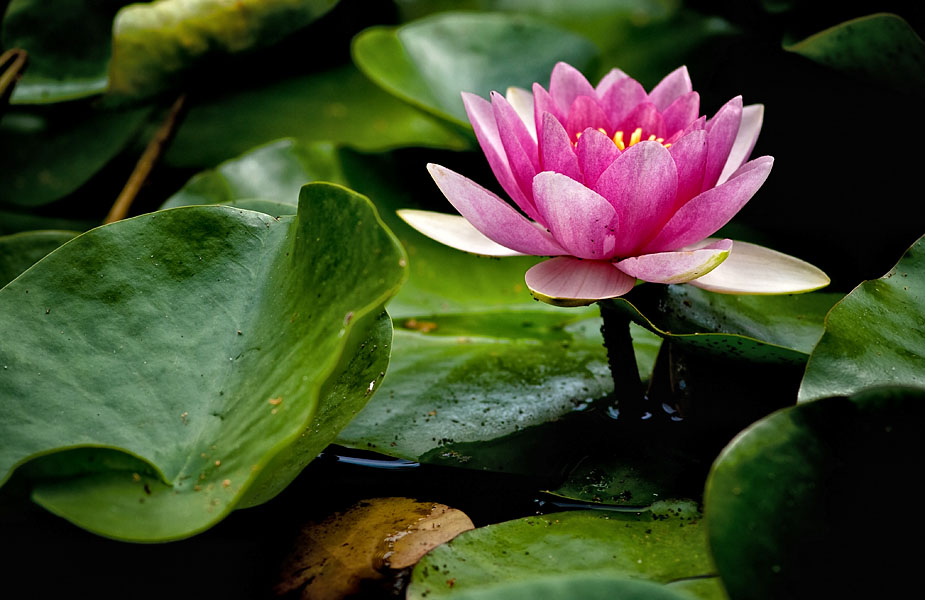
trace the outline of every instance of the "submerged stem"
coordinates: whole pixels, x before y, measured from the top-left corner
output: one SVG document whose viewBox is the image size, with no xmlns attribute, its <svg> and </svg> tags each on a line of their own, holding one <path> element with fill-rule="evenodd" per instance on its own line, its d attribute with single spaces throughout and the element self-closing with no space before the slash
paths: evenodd
<svg viewBox="0 0 925 600">
<path fill-rule="evenodd" d="M 622 421 L 635 421 L 641 419 L 645 414 L 643 385 L 640 378 L 630 331 L 630 320 L 627 315 L 615 307 L 611 301 L 598 301 L 603 322 L 601 329 L 614 383 L 615 406 Z"/>
</svg>

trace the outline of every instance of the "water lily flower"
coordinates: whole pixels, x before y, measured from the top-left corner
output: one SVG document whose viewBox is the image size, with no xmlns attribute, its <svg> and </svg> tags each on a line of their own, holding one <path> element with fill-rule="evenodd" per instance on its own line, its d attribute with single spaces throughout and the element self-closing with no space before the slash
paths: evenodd
<svg viewBox="0 0 925 600">
<path fill-rule="evenodd" d="M 564 62 L 554 67 L 548 90 L 535 83 L 532 91 L 511 87 L 505 96 L 493 91 L 490 102 L 472 93 L 461 94 L 478 141 L 501 187 L 521 211 L 473 181 L 437 164 L 427 166 L 439 188 L 461 216 L 414 210 L 398 211 L 404 220 L 429 237 L 460 250 L 491 256 L 535 255 L 552 257 L 528 269 L 524 279 L 534 297 L 557 305 L 579 305 L 624 295 L 640 280 L 657 283 L 687 283 L 717 292 L 765 294 L 804 292 L 826 286 L 830 280 L 820 270 L 800 260 L 760 246 L 709 237 L 729 221 L 758 190 L 771 172 L 772 156 L 748 160 L 762 126 L 763 106 L 744 106 L 740 95 L 730 100 L 710 118 L 700 115 L 700 103 L 685 66 L 673 71 L 648 93 L 638 82 L 615 68 L 593 87 L 579 71 Z"/>
</svg>

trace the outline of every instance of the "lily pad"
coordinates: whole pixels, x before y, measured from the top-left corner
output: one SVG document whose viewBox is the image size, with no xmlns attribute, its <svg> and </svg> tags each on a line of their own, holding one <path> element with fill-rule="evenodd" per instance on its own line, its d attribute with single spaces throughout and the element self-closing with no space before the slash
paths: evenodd
<svg viewBox="0 0 925 600">
<path fill-rule="evenodd" d="M 692 349 L 739 360 L 789 364 L 804 364 L 822 334 L 824 315 L 841 296 L 837 294 L 819 293 L 779 296 L 746 296 L 712 293 L 687 285 L 640 285 L 624 297 L 611 300 L 612 306 L 640 325 L 664 338 Z"/>
<path fill-rule="evenodd" d="M 505 583 L 525 582 L 541 576 L 572 574 L 588 574 L 620 576 L 662 583 L 711 574 L 712 569 L 706 544 L 706 535 L 695 505 L 689 502 L 665 503 L 644 512 L 577 511 L 530 517 L 487 526 L 463 533 L 450 542 L 431 551 L 415 567 L 407 594 L 410 600 L 448 598 Z"/>
<path fill-rule="evenodd" d="M 405 146 L 422 146 L 461 149 L 470 147 L 470 141 L 437 120 L 414 109 L 381 90 L 354 67 L 345 66 L 270 83 L 260 87 L 244 87 L 210 99 L 204 99 L 192 106 L 165 157 L 167 164 L 185 167 L 210 167 L 279 138 L 292 137 L 304 143 L 321 141 L 365 150 L 378 151 Z"/>
<path fill-rule="evenodd" d="M 89 530 L 119 539 L 153 541 L 186 538 L 215 524 L 234 508 L 271 497 L 301 470 L 378 387 L 387 358 L 390 325 L 381 307 L 402 282 L 404 254 L 365 198 L 338 186 L 312 183 L 302 189 L 299 216 L 278 218 L 230 207 L 188 207 L 154 213 L 102 227 L 75 238 L 0 291 L 4 336 L 0 351 L 0 399 L 3 403 L 1 470 L 4 482 L 18 466 L 36 478 L 33 497 L 39 504 Z M 55 472 L 70 471 L 67 478 L 52 477 Z"/>
<path fill-rule="evenodd" d="M 784 46 L 785 50 L 799 54 L 826 66 L 866 80 L 877 85 L 884 85 L 902 91 L 910 91 L 925 96 L 925 44 L 912 27 L 898 15 L 886 13 L 878 13 L 850 20 L 817 33 L 799 42 Z"/>
<path fill-rule="evenodd" d="M 887 384 L 905 384 L 925 387 L 925 237 L 922 237 L 907 251 L 894 268 L 881 278 L 864 282 L 834 306 L 825 321 L 825 332 L 811 355 L 799 393 L 799 401 L 803 402 L 834 395 L 848 395 L 868 387 Z"/>
<path fill-rule="evenodd" d="M 581 70 L 590 68 L 598 53 L 594 45 L 585 38 L 524 15 L 497 13 L 441 13 L 397 28 L 373 27 L 359 34 L 353 44 L 354 61 L 360 69 L 385 90 L 426 111 L 468 128 L 468 121 L 460 95 L 463 90 L 487 97 L 492 90 L 503 92 L 511 85 L 529 89 L 534 82 L 546 83 L 556 61 L 565 61 Z"/>
<path fill-rule="evenodd" d="M 0 237 L 0 289 L 50 252 L 76 236 L 78 232 L 46 230 L 26 232 Z"/>
<path fill-rule="evenodd" d="M 232 54 L 271 44 L 313 22 L 336 4 L 337 0 L 240 0 L 236 2 L 204 2 L 197 0 L 157 0 L 153 2 L 133 4 L 120 11 L 113 22 L 113 58 L 110 70 L 110 93 L 117 96 L 146 97 L 175 85 L 178 75 L 196 63 L 216 54 Z"/>
<path fill-rule="evenodd" d="M 7 8 L 2 25 L 2 38 L 5 48 L 24 48 L 29 54 L 29 66 L 15 90 L 11 99 L 12 104 L 33 104 L 59 102 L 103 93 L 109 84 L 108 71 L 111 55 L 113 18 L 120 7 L 130 2 L 123 0 L 106 0 L 90 2 L 83 0 L 57 0 L 53 6 L 40 0 L 12 0 Z"/>
<path fill-rule="evenodd" d="M 504 600 L 512 598 L 527 598 L 533 600 L 557 600 L 563 598 L 581 598 L 585 600 L 609 600 L 616 598 L 623 600 L 690 600 L 690 596 L 677 593 L 668 587 L 654 583 L 615 576 L 592 574 L 560 574 L 553 576 L 539 576 L 533 580 L 503 583 L 488 587 L 465 591 L 455 592 L 451 595 L 454 600 Z"/>
<path fill-rule="evenodd" d="M 917 482 L 910 474 L 920 471 L 921 425 L 925 412 L 925 389 L 887 387 L 868 390 L 847 398 L 827 398 L 779 411 L 749 427 L 725 449 L 714 464 L 705 492 L 705 515 L 714 561 L 731 597 L 746 599 L 844 597 L 892 597 L 904 595 L 919 569 L 915 555 L 903 550 L 908 539 L 917 539 L 923 529 L 914 518 L 901 526 L 883 515 L 882 507 L 894 507 L 901 516 L 903 501 L 918 495 Z"/>
<path fill-rule="evenodd" d="M 0 183 L 0 196 L 3 204 L 33 207 L 50 203 L 75 191 L 121 151 L 138 131 L 150 112 L 149 108 L 114 111 L 97 110 L 84 103 L 74 103 L 69 106 L 19 108 L 6 113 L 0 121 Z"/>
</svg>

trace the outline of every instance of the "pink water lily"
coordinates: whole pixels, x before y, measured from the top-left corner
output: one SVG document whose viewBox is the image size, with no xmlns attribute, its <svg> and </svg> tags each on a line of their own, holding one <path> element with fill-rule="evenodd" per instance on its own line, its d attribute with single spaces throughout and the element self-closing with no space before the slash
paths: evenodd
<svg viewBox="0 0 925 600">
<path fill-rule="evenodd" d="M 468 178 L 433 163 L 427 166 L 438 187 L 462 217 L 417 210 L 398 211 L 402 218 L 424 234 L 450 246 L 473 253 L 494 256 L 534 255 L 554 257 L 530 267 L 524 278 L 534 297 L 554 304 L 578 305 L 625 294 L 640 280 L 657 283 L 689 283 L 713 291 L 732 293 L 788 293 L 808 291 L 829 284 L 826 275 L 808 263 L 759 246 L 709 237 L 729 221 L 757 191 L 769 174 L 774 160 L 768 155 L 748 161 L 762 125 L 763 106 L 743 106 L 741 97 L 732 98 L 709 119 L 700 115 L 699 97 L 684 66 L 674 71 L 648 92 L 636 81 L 615 68 L 593 87 L 579 71 L 564 63 L 555 65 L 548 90 L 535 83 L 532 92 L 511 87 L 506 97 L 492 91 L 490 102 L 466 92 L 462 99 L 478 140 L 499 183 L 520 210 Z"/>
</svg>

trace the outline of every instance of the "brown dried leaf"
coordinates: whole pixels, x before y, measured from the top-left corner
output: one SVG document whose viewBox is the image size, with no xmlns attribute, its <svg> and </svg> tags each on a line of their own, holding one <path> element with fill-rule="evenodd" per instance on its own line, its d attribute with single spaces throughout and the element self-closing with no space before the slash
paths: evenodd
<svg viewBox="0 0 925 600">
<path fill-rule="evenodd" d="M 431 549 L 474 527 L 470 519 L 462 512 L 442 504 L 416 501 L 408 498 L 392 497 L 360 501 L 343 513 L 335 513 L 319 523 L 310 523 L 304 527 L 282 569 L 274 591 L 281 596 L 301 589 L 301 597 L 314 600 L 335 600 L 359 592 L 362 581 L 382 579 L 392 572 L 412 566 Z"/>
</svg>

